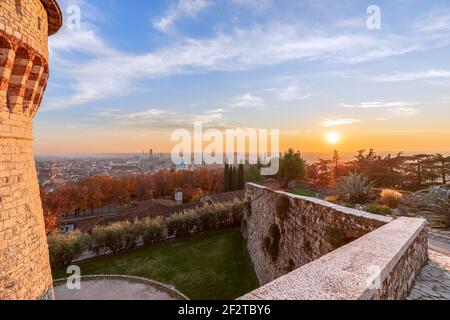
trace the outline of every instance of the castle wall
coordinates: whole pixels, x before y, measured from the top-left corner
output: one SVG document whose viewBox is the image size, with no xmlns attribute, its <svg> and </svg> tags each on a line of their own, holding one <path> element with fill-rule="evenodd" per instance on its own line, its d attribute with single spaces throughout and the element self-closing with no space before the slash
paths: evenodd
<svg viewBox="0 0 450 320">
<path fill-rule="evenodd" d="M 249 252 L 261 284 L 266 284 L 331 252 L 343 245 L 359 238 L 391 221 L 391 218 L 365 213 L 356 210 L 335 205 L 318 199 L 308 198 L 280 192 L 275 192 L 269 189 L 251 184 L 246 185 L 246 200 L 251 202 L 251 213 L 245 217 L 246 234 Z M 278 225 L 281 236 L 278 256 L 275 262 L 266 251 L 264 247 L 265 238 L 269 236 L 270 228 L 274 225 Z M 289 200 L 289 210 L 285 219 L 281 219 L 277 216 L 276 209 L 277 199 L 282 196 L 286 196 Z"/>
<path fill-rule="evenodd" d="M 47 13 L 39 0 L 1 0 L 0 5 L 0 299 L 53 299 L 52 280 L 42 209 L 33 152 L 32 129 L 32 122 L 42 100 L 48 78 L 47 55 Z"/>
<path fill-rule="evenodd" d="M 427 233 L 427 225 L 424 219 L 402 218 L 397 220 L 342 207 L 319 200 L 278 192 L 249 183 L 246 188 L 246 197 L 250 204 L 251 214 L 247 213 L 244 228 L 250 255 L 262 287 L 240 298 L 246 300 L 274 300 L 384 299 L 403 299 L 407 297 L 419 272 L 428 260 Z M 274 224 L 278 225 L 281 231 L 278 256 L 274 261 L 265 248 L 264 242 Z M 284 219 L 280 219 L 276 207 L 277 200 L 281 197 L 287 197 L 290 201 L 288 214 Z"/>
</svg>

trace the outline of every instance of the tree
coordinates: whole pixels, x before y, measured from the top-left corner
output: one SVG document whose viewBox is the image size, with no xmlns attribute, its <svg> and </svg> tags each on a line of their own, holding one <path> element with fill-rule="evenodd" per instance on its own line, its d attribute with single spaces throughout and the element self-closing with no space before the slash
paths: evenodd
<svg viewBox="0 0 450 320">
<path fill-rule="evenodd" d="M 231 190 L 229 191 L 235 191 L 239 190 L 239 181 L 238 172 L 235 166 L 233 166 L 231 172 L 232 172 L 231 179 Z"/>
<path fill-rule="evenodd" d="M 277 177 L 281 187 L 284 189 L 288 188 L 290 183 L 296 179 L 304 179 L 306 175 L 306 162 L 301 156 L 299 152 L 295 153 L 293 149 L 289 149 L 280 159 L 279 170 Z"/>
<path fill-rule="evenodd" d="M 262 180 L 261 173 L 261 168 L 257 165 L 251 165 L 245 172 L 245 182 L 259 182 Z"/>
<path fill-rule="evenodd" d="M 65 200 L 61 197 L 61 193 L 57 192 L 49 193 L 44 192 L 41 188 L 40 192 L 42 204 L 44 220 L 45 228 L 48 235 L 55 230 L 57 225 L 57 222 L 62 213 L 67 209 L 67 204 Z"/>
<path fill-rule="evenodd" d="M 239 187 L 238 190 L 244 190 L 245 188 L 245 174 L 244 165 L 242 164 L 240 164 L 238 168 L 238 183 Z"/>
<path fill-rule="evenodd" d="M 325 186 L 329 186 L 331 183 L 333 172 L 332 174 L 331 166 L 332 162 L 331 160 L 319 159 L 319 161 L 317 167 L 317 183 L 320 185 Z"/>
<path fill-rule="evenodd" d="M 230 191 L 230 168 L 228 164 L 229 163 L 225 163 L 224 168 L 224 192 L 226 192 Z"/>
<path fill-rule="evenodd" d="M 406 177 L 409 178 L 409 183 L 410 181 L 411 186 L 417 187 L 421 187 L 427 181 L 434 179 L 436 176 L 434 172 L 430 168 L 430 161 L 433 157 L 431 155 L 423 154 L 417 154 L 419 155 L 414 155 L 406 158 L 406 162 L 404 164 L 404 169 Z"/>
<path fill-rule="evenodd" d="M 446 157 L 441 154 L 436 154 L 432 159 L 431 161 L 433 166 L 433 168 L 436 173 L 436 175 L 439 175 L 442 181 L 442 184 L 447 184 L 447 176 L 450 175 L 450 156 Z"/>
</svg>

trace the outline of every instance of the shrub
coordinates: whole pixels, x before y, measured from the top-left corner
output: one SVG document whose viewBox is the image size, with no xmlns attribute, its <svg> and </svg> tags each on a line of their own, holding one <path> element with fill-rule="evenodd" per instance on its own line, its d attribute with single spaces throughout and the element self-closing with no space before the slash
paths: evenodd
<svg viewBox="0 0 450 320">
<path fill-rule="evenodd" d="M 439 214 L 450 215 L 450 191 L 449 186 L 446 185 L 442 186 L 434 187 L 419 191 L 414 195 L 422 201 L 424 206 L 430 211 Z"/>
<path fill-rule="evenodd" d="M 158 242 L 162 239 L 164 235 L 164 231 L 163 222 L 162 218 L 156 218 L 152 219 L 150 218 L 146 218 L 139 221 L 135 223 L 140 225 L 141 230 L 140 233 L 144 244 L 147 245 L 153 244 Z"/>
<path fill-rule="evenodd" d="M 365 210 L 366 211 L 370 213 L 381 215 L 392 215 L 393 213 L 392 209 L 387 206 L 379 205 L 370 205 L 366 207 Z"/>
<path fill-rule="evenodd" d="M 278 218 L 282 221 L 284 221 L 288 216 L 289 211 L 290 207 L 290 198 L 285 195 L 280 195 L 277 200 L 275 206 L 276 204 L 276 213 Z"/>
<path fill-rule="evenodd" d="M 265 237 L 263 245 L 264 245 L 264 249 L 266 253 L 270 256 L 273 262 L 274 262 L 278 259 L 279 251 L 279 247 L 281 236 L 280 228 L 279 228 L 277 224 L 273 224 L 270 229 L 269 231 L 269 235 Z"/>
<path fill-rule="evenodd" d="M 72 263 L 73 259 L 80 255 L 89 248 L 90 241 L 90 237 L 78 231 L 76 231 L 66 235 L 61 235 L 56 233 L 48 235 L 48 242 L 50 258 L 50 261 L 53 268 L 60 268 L 67 267 Z"/>
<path fill-rule="evenodd" d="M 388 189 L 384 189 L 381 194 L 381 196 L 380 200 L 382 204 L 392 209 L 394 209 L 398 207 L 402 199 L 402 194 L 399 192 L 394 190 Z"/>
<path fill-rule="evenodd" d="M 324 199 L 324 200 L 331 203 L 337 203 L 338 201 L 338 197 L 336 196 L 329 196 Z"/>
<path fill-rule="evenodd" d="M 108 249 L 115 255 L 120 252 L 126 249 L 126 245 L 130 242 L 126 234 L 128 227 L 129 222 L 117 222 L 105 227 L 96 227 L 92 232 L 92 237 L 94 241 L 95 245 L 95 250 L 98 254 L 101 249 Z"/>
<path fill-rule="evenodd" d="M 337 186 L 337 190 L 340 197 L 348 201 L 353 202 L 359 202 L 361 203 L 367 201 L 370 197 L 373 191 L 373 183 L 369 182 L 367 177 L 365 177 L 356 173 L 352 173 L 348 176 L 343 178 L 338 182 Z"/>
</svg>

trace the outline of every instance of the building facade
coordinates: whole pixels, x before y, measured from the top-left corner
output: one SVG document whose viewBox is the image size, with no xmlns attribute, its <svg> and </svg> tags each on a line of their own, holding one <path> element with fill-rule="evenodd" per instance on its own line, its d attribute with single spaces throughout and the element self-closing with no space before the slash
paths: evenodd
<svg viewBox="0 0 450 320">
<path fill-rule="evenodd" d="M 48 60 L 48 36 L 57 32 L 62 24 L 62 14 L 55 0 L 0 0 L 0 7 L 0 299 L 53 299 L 52 279 L 41 203 L 34 159 L 32 141 L 32 124 L 43 97 L 49 75 Z"/>
</svg>

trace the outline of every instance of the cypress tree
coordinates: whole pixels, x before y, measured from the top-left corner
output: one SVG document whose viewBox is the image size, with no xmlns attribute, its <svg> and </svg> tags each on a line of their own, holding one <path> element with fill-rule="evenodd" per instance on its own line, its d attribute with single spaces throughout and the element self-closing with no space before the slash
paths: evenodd
<svg viewBox="0 0 450 320">
<path fill-rule="evenodd" d="M 233 166 L 232 173 L 232 184 L 231 191 L 235 191 L 239 190 L 239 181 L 238 172 L 235 166 Z"/>
<path fill-rule="evenodd" d="M 229 166 L 226 162 L 224 168 L 224 188 L 223 186 L 224 192 L 228 192 L 229 190 L 230 184 L 229 177 L 230 179 L 229 170 Z"/>
<path fill-rule="evenodd" d="M 244 190 L 245 188 L 245 178 L 244 165 L 242 164 L 239 165 L 238 176 L 239 186 L 239 190 Z"/>
</svg>

